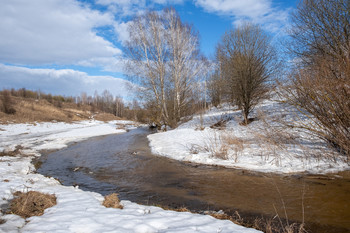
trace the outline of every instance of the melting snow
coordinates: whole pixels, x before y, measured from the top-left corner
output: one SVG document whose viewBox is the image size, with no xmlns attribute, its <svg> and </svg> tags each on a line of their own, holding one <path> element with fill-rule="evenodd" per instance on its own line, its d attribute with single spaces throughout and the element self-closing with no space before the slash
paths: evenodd
<svg viewBox="0 0 350 233">
<path fill-rule="evenodd" d="M 83 233 L 96 232 L 137 232 L 141 233 L 152 232 L 233 232 L 253 233 L 258 231 L 239 226 L 227 220 L 219 220 L 209 216 L 189 213 L 164 210 L 158 207 L 138 205 L 129 201 L 120 201 L 125 209 L 114 209 L 102 207 L 103 196 L 97 193 L 84 191 L 74 187 L 61 186 L 54 178 L 48 178 L 34 172 L 34 168 L 30 161 L 35 156 L 40 156 L 39 150 L 46 149 L 58 149 L 66 147 L 68 143 L 80 141 L 89 137 L 126 132 L 122 129 L 116 129 L 116 124 L 130 124 L 130 122 L 117 121 L 105 123 L 97 121 L 85 121 L 71 124 L 59 123 L 18 124 L 0 125 L 0 151 L 7 151 L 15 149 L 18 144 L 22 146 L 21 152 L 33 156 L 20 156 L 13 157 L 7 156 L 0 157 L 0 205 L 3 209 L 13 197 L 13 193 L 17 191 L 25 192 L 32 190 L 56 195 L 58 204 L 53 207 L 46 209 L 44 215 L 32 217 L 25 220 L 17 215 L 0 213 L 0 218 L 7 221 L 0 225 L 0 232 L 79 232 Z"/>
</svg>

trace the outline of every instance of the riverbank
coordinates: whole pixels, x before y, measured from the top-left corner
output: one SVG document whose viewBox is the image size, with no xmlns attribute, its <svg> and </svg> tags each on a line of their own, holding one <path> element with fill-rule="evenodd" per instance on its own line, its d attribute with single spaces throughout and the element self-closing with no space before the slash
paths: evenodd
<svg viewBox="0 0 350 233">
<path fill-rule="evenodd" d="M 103 196 L 93 192 L 82 191 L 77 187 L 69 187 L 63 186 L 56 180 L 35 173 L 35 169 L 31 162 L 34 157 L 40 156 L 39 150 L 62 149 L 70 143 L 77 142 L 90 137 L 126 132 L 126 130 L 134 127 L 133 122 L 125 121 L 115 121 L 106 123 L 98 121 L 84 121 L 71 124 L 63 123 L 45 123 L 0 125 L 0 175 L 1 179 L 0 188 L 0 203 L 1 209 L 0 220 L 0 231 L 7 232 L 127 232 L 182 232 L 186 231 L 195 232 L 259 232 L 257 231 L 239 226 L 227 220 L 219 220 L 207 215 L 192 214 L 188 212 L 178 212 L 166 210 L 156 207 L 139 205 L 128 201 L 121 201 L 124 209 L 113 209 L 102 207 Z M 38 191 L 43 193 L 54 194 L 57 198 L 57 205 L 45 210 L 44 215 L 24 219 L 16 215 L 6 213 L 6 207 L 13 198 L 16 191 L 26 192 L 31 191 Z"/>
<path fill-rule="evenodd" d="M 153 153 L 159 155 L 182 161 L 186 161 L 203 164 L 250 170 L 267 173 L 271 172 L 283 174 L 304 173 L 321 174 L 337 172 L 350 169 L 347 158 L 331 148 L 323 141 L 304 130 L 286 126 L 292 124 L 310 124 L 310 120 L 304 116 L 296 109 L 276 100 L 266 100 L 255 108 L 251 114 L 252 122 L 246 126 L 242 125 L 241 111 L 230 106 L 226 105 L 216 108 L 212 108 L 204 114 L 194 116 L 192 120 L 182 124 L 176 129 L 147 136 Z"/>
</svg>

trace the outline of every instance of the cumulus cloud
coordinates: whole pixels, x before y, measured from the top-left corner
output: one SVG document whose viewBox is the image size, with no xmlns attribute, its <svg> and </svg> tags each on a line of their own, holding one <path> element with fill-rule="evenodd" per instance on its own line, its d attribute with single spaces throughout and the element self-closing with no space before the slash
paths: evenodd
<svg viewBox="0 0 350 233">
<path fill-rule="evenodd" d="M 111 26 L 115 23 L 112 15 L 108 13 L 103 13 L 93 10 L 74 0 L 37 0 L 33 1 L 21 0 L 2 0 L 0 10 L 0 62 L 13 64 L 36 65 L 59 64 L 75 64 L 86 60 L 97 59 L 116 59 L 121 54 L 121 50 L 115 47 L 113 44 L 97 34 L 98 27 Z"/>
<path fill-rule="evenodd" d="M 91 76 L 86 73 L 69 69 L 55 70 L 57 69 L 32 69 L 23 67 L 0 64 L 0 88 L 17 88 L 24 87 L 33 90 L 40 90 L 47 93 L 71 96 L 77 96 L 84 92 L 85 92 L 89 95 L 93 95 L 96 90 L 100 94 L 105 90 L 110 91 L 113 95 L 122 97 L 127 100 L 131 100 L 134 96 L 133 87 L 136 87 L 126 80 L 109 76 Z"/>
<path fill-rule="evenodd" d="M 273 7 L 271 0 L 244 0 L 246 1 L 238 0 L 194 0 L 196 5 L 201 7 L 208 12 L 213 13 L 220 15 L 230 16 L 234 18 L 233 25 L 239 25 L 243 22 L 248 21 L 252 21 L 255 23 L 263 24 L 264 28 L 270 31 L 275 32 L 281 28 L 286 21 L 288 17 L 288 10 L 281 10 L 276 7 Z"/>
</svg>

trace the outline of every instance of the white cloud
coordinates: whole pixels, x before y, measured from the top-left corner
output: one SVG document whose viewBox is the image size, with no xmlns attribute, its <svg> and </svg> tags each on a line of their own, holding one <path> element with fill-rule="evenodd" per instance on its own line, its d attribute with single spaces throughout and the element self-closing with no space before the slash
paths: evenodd
<svg viewBox="0 0 350 233">
<path fill-rule="evenodd" d="M 129 39 L 129 36 L 128 27 L 130 23 L 130 21 L 128 22 L 121 22 L 117 23 L 114 25 L 114 29 L 117 35 L 118 35 L 118 39 L 122 44 Z"/>
<path fill-rule="evenodd" d="M 115 56 L 121 55 L 121 51 L 110 42 L 96 34 L 96 28 L 104 26 L 111 26 L 115 23 L 112 15 L 94 10 L 92 10 L 74 0 L 2 0 L 0 10 L 0 62 L 6 63 L 30 65 L 61 64 L 76 64 L 85 60 L 98 59 L 117 59 Z"/>
<path fill-rule="evenodd" d="M 134 15 L 143 10 L 146 8 L 146 0 L 97 0 L 96 3 L 102 5 L 107 6 L 111 12 L 112 12 L 120 16 L 129 16 Z"/>
<path fill-rule="evenodd" d="M 288 15 L 288 10 L 281 10 L 273 6 L 271 0 L 210 0 L 194 0 L 196 5 L 201 7 L 208 12 L 213 13 L 220 15 L 230 16 L 234 18 L 233 24 L 238 25 L 245 21 L 251 21 L 263 25 L 264 28 L 270 31 L 275 32 L 281 28 L 286 22 Z"/>
<path fill-rule="evenodd" d="M 64 95 L 69 96 L 77 96 L 84 92 L 85 92 L 89 95 L 93 95 L 96 90 L 101 94 L 105 90 L 109 90 L 114 96 L 118 95 L 127 100 L 131 100 L 134 94 L 130 87 L 135 86 L 124 79 L 116 78 L 109 76 L 91 76 L 86 73 L 69 69 L 58 70 L 52 69 L 32 69 L 24 67 L 12 66 L 0 64 L 0 88 L 24 88 L 34 90 L 40 90 L 47 93 Z"/>
<path fill-rule="evenodd" d="M 102 5 L 106 6 L 110 9 L 109 10 L 121 16 L 132 16 L 144 11 L 148 8 L 148 9 L 152 9 L 154 6 L 159 5 L 164 6 L 166 5 L 183 4 L 185 0 L 96 0 L 96 3 Z"/>
</svg>

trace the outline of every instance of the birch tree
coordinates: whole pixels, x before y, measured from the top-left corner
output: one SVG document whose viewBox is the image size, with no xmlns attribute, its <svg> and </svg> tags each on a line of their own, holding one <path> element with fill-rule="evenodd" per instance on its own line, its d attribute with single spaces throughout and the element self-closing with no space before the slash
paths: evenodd
<svg viewBox="0 0 350 233">
<path fill-rule="evenodd" d="M 130 23 L 128 28 L 129 34 L 129 40 L 126 42 L 125 51 L 127 61 L 126 68 L 127 73 L 132 76 L 137 83 L 142 87 L 139 90 L 141 94 L 147 101 L 155 103 L 156 109 L 156 115 L 154 120 L 157 124 L 161 124 L 161 121 L 167 122 L 169 117 L 167 112 L 165 86 L 166 74 L 166 63 L 169 58 L 163 25 L 161 15 L 155 12 L 148 12 L 143 15 L 137 17 Z"/>
<path fill-rule="evenodd" d="M 192 90 L 195 83 L 198 82 L 198 77 L 205 75 L 208 65 L 203 57 L 200 55 L 198 33 L 189 25 L 182 22 L 176 11 L 172 8 L 165 10 L 165 19 L 167 34 L 166 32 L 169 51 L 170 49 L 169 71 L 171 75 L 171 79 L 173 96 L 173 115 L 172 119 L 174 123 L 178 122 L 186 110 L 186 106 L 189 106 L 189 101 L 191 101 Z"/>
<path fill-rule="evenodd" d="M 206 70 L 206 60 L 200 55 L 198 33 L 189 25 L 183 23 L 177 13 L 172 7 L 159 12 L 148 12 L 134 19 L 129 25 L 129 39 L 126 44 L 125 51 L 127 63 L 126 68 L 127 73 L 135 79 L 141 87 L 140 90 L 141 95 L 149 104 L 154 110 L 155 116 L 153 120 L 159 125 L 170 125 L 175 127 L 180 120 L 182 116 L 186 115 L 186 109 L 191 99 L 193 85 L 203 74 Z"/>
</svg>

